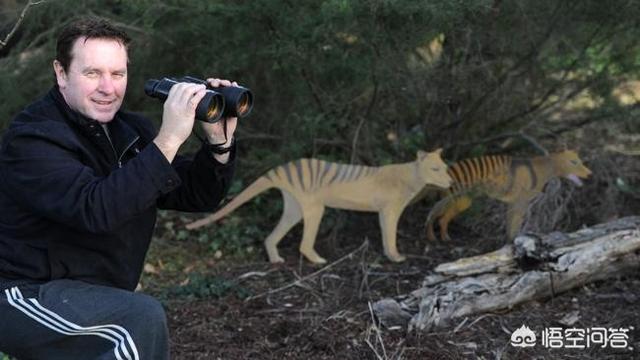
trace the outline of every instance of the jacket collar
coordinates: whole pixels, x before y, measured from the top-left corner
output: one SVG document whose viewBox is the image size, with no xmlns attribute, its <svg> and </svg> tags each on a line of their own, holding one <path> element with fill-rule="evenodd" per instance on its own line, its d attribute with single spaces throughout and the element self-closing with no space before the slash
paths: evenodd
<svg viewBox="0 0 640 360">
<path fill-rule="evenodd" d="M 49 93 L 54 102 L 63 115 L 66 121 L 70 122 L 86 136 L 91 139 L 101 138 L 106 140 L 104 130 L 98 121 L 87 117 L 69 107 L 56 84 L 52 88 Z M 139 136 L 134 130 L 124 119 L 127 116 L 120 110 L 116 112 L 113 120 L 108 123 L 109 137 L 118 157 L 131 146 Z M 95 134 L 101 134 L 98 136 Z"/>
</svg>

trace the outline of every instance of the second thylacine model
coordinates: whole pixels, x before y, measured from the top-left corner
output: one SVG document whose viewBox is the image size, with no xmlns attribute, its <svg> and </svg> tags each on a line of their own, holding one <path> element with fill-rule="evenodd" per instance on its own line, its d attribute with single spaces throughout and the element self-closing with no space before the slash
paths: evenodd
<svg viewBox="0 0 640 360">
<path fill-rule="evenodd" d="M 592 173 L 582 162 L 577 153 L 571 149 L 545 156 L 541 156 L 529 158 L 514 158 L 505 155 L 485 156 L 462 160 L 451 165 L 447 171 L 454 180 L 452 187 L 446 191 L 446 196 L 434 205 L 427 218 L 427 236 L 429 240 L 435 240 L 434 227 L 434 221 L 439 221 L 441 239 L 449 239 L 448 230 L 448 225 L 451 220 L 471 206 L 473 195 L 485 195 L 508 204 L 507 217 L 507 235 L 511 240 L 516 236 L 524 219 L 528 205 L 533 198 L 542 191 L 546 183 L 554 177 L 565 177 L 580 187 L 582 178 L 586 178 Z"/>
</svg>

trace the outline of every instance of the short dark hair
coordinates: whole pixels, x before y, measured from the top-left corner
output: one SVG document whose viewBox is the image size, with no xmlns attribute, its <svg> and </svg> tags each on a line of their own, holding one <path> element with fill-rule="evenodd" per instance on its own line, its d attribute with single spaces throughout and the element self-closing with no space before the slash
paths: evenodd
<svg viewBox="0 0 640 360">
<path fill-rule="evenodd" d="M 127 50 L 131 40 L 127 33 L 116 27 L 109 21 L 105 19 L 94 17 L 86 17 L 73 20 L 62 29 L 58 36 L 56 48 L 56 58 L 60 63 L 66 72 L 72 60 L 71 50 L 76 39 L 83 37 L 87 39 L 93 39 L 97 38 L 104 39 L 112 39 L 122 43 Z"/>
</svg>

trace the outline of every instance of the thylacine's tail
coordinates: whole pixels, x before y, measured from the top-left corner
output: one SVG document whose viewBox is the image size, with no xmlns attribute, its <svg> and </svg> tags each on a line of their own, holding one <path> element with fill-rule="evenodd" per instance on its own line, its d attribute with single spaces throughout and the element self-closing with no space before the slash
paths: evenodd
<svg viewBox="0 0 640 360">
<path fill-rule="evenodd" d="M 186 225 L 187 229 L 195 229 L 207 225 L 220 219 L 230 213 L 243 204 L 262 192 L 275 186 L 274 182 L 265 175 L 259 178 L 250 185 L 222 208 L 216 212 L 206 217 Z"/>
</svg>

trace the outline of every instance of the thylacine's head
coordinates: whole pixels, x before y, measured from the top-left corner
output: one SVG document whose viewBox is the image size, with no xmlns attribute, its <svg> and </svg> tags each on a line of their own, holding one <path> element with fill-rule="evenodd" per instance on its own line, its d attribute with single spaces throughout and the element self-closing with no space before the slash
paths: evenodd
<svg viewBox="0 0 640 360">
<path fill-rule="evenodd" d="M 447 172 L 447 166 L 442 159 L 441 156 L 442 149 L 439 149 L 433 152 L 426 152 L 419 150 L 417 153 L 417 157 L 419 173 L 421 177 L 426 185 L 431 185 L 442 188 L 449 188 L 453 181 Z"/>
<path fill-rule="evenodd" d="M 586 179 L 592 174 L 591 170 L 586 167 L 575 151 L 571 150 L 566 150 L 548 155 L 550 156 L 553 165 L 554 175 L 567 178 L 578 186 L 582 185 L 581 179 Z"/>
</svg>

